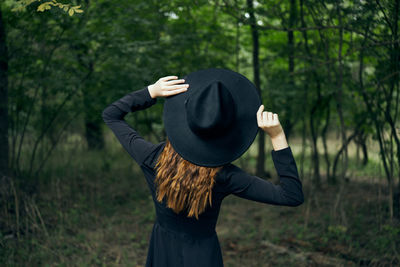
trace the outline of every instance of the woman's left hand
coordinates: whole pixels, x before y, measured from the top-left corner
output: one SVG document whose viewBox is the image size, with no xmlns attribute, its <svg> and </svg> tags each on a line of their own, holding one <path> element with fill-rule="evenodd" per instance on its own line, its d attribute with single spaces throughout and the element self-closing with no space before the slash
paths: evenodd
<svg viewBox="0 0 400 267">
<path fill-rule="evenodd" d="M 160 78 L 156 83 L 155 83 L 151 85 L 147 86 L 151 97 L 154 98 L 161 97 L 165 97 L 181 93 L 186 91 L 189 86 L 189 84 L 184 84 L 182 83 L 186 81 L 183 79 L 179 79 L 179 81 L 177 76 L 168 76 Z"/>
</svg>

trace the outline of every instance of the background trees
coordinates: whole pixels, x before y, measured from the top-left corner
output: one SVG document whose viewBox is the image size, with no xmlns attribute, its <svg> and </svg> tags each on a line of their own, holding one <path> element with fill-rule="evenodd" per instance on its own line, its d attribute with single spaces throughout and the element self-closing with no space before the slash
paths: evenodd
<svg viewBox="0 0 400 267">
<path fill-rule="evenodd" d="M 40 205 L 47 190 L 52 191 L 60 181 L 69 185 L 70 197 L 90 196 L 87 202 L 97 206 L 102 189 L 93 184 L 82 190 L 81 181 L 91 181 L 116 168 L 114 152 L 117 146 L 101 121 L 101 111 L 107 105 L 127 93 L 153 83 L 161 76 L 172 75 L 183 76 L 194 70 L 211 67 L 229 68 L 247 76 L 258 88 L 266 109 L 278 113 L 286 134 L 298 160 L 298 165 L 307 193 L 301 222 L 306 230 L 312 218 L 312 211 L 322 205 L 317 193 L 329 187 L 333 193 L 326 212 L 331 231 L 339 235 L 343 229 L 350 228 L 354 217 L 347 207 L 349 186 L 373 177 L 384 182 L 382 209 L 376 212 L 380 229 L 387 220 L 395 236 L 400 232 L 395 226 L 400 216 L 399 75 L 399 1 L 319 1 L 196 0 L 152 1 L 129 0 L 123 1 L 58 1 L 43 13 L 36 10 L 45 2 L 8 0 L 1 3 L 0 18 L 0 169 L 2 175 L 2 189 L 0 227 L 3 236 L 20 237 L 36 231 L 48 232 L 53 224 L 52 216 L 40 216 L 40 209 L 52 211 Z M 237 163 L 247 170 L 265 178 L 273 176 L 268 143 L 261 132 L 253 146 Z M 162 123 L 162 99 L 160 104 L 126 119 L 146 137 L 157 143 L 165 138 Z M 64 182 L 55 177 L 77 176 Z M 74 169 L 86 174 L 69 173 L 67 169 Z M 388 238 L 390 245 L 398 248 L 398 243 Z M 367 191 L 366 199 L 373 195 L 373 191 Z M 56 193 L 60 203 L 63 193 Z M 98 173 L 89 172 L 94 165 Z M 73 14 L 68 14 L 71 7 L 75 8 Z M 82 157 L 94 160 L 87 163 Z M 68 5 L 58 8 L 56 3 Z M 84 161 L 88 166 L 79 166 Z"/>
</svg>

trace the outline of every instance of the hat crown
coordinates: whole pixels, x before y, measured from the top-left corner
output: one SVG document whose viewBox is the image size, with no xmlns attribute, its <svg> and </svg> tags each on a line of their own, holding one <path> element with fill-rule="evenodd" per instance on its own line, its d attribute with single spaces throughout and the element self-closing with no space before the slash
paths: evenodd
<svg viewBox="0 0 400 267">
<path fill-rule="evenodd" d="M 222 81 L 214 80 L 202 89 L 196 90 L 186 99 L 185 104 L 187 122 L 192 131 L 200 137 L 215 137 L 223 135 L 232 125 L 235 119 L 235 105 L 233 97 L 229 90 Z"/>
</svg>

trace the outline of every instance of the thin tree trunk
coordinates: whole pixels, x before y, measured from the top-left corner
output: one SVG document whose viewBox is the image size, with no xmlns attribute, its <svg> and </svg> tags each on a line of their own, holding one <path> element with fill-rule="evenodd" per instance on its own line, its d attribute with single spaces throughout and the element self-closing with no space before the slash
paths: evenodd
<svg viewBox="0 0 400 267">
<path fill-rule="evenodd" d="M 316 82 L 317 98 L 310 110 L 310 128 L 312 144 L 312 160 L 313 176 L 312 180 L 316 185 L 316 187 L 319 187 L 321 183 L 320 167 L 319 160 L 319 154 L 317 145 L 318 139 L 318 127 L 314 126 L 319 124 L 319 122 L 314 122 L 315 119 L 319 117 L 314 115 L 317 113 L 322 100 L 321 91 L 321 83 L 318 75 L 314 68 L 312 71 L 312 76 Z M 312 55 L 308 43 L 308 36 L 306 31 L 303 31 L 304 44 L 305 50 L 308 56 L 308 62 L 312 67 L 314 63 Z M 304 1 L 300 0 L 300 12 L 301 26 L 305 29 L 306 25 L 304 18 Z"/>
<path fill-rule="evenodd" d="M 239 62 L 240 48 L 240 21 L 238 18 L 236 21 L 236 35 L 235 46 L 236 66 L 236 72 L 240 72 L 239 68 L 240 66 Z M 235 0 L 235 7 L 237 7 L 237 0 Z M 240 11 L 238 8 L 238 15 L 240 15 Z"/>
<path fill-rule="evenodd" d="M 325 102 L 327 102 L 325 106 L 326 110 L 326 113 L 325 124 L 322 130 L 321 135 L 322 140 L 324 149 L 324 155 L 326 166 L 326 177 L 328 182 L 333 183 L 334 183 L 334 181 L 330 172 L 330 162 L 327 143 L 328 143 L 327 139 L 327 135 L 330 121 L 330 104 L 329 106 L 330 101 L 329 99 Z"/>
<path fill-rule="evenodd" d="M 393 99 L 392 97 L 394 89 L 396 89 L 396 103 L 395 113 L 393 117 L 389 116 L 391 115 L 389 105 L 387 107 L 386 117 L 390 117 L 389 122 L 392 132 L 393 137 L 396 143 L 397 153 L 397 165 L 400 170 L 400 142 L 399 137 L 397 133 L 395 124 L 398 113 L 399 92 L 399 88 L 400 54 L 400 49 L 398 41 L 398 24 L 400 8 L 400 1 L 396 0 L 393 9 L 393 21 L 392 23 L 393 27 L 392 32 L 393 48 L 392 46 L 391 60 L 393 65 L 391 69 L 396 73 L 393 77 L 392 84 L 392 89 L 390 97 Z M 400 219 L 400 173 L 399 176 L 399 184 L 393 195 L 393 202 L 394 216 Z M 392 182 L 394 188 L 394 176 Z"/>
<path fill-rule="evenodd" d="M 8 128 L 8 77 L 7 73 L 8 69 L 8 58 L 6 40 L 6 35 L 1 8 L 0 11 L 0 178 L 4 175 L 9 175 L 9 167 L 8 163 L 9 159 Z"/>
<path fill-rule="evenodd" d="M 368 162 L 368 152 L 366 143 L 366 139 L 367 137 L 364 131 L 362 131 L 355 139 L 355 141 L 357 145 L 357 161 L 360 161 L 362 166 L 366 166 L 366 165 Z M 362 156 L 362 161 L 361 161 L 361 157 L 359 154 L 359 152 L 361 148 Z"/>
<path fill-rule="evenodd" d="M 84 105 L 85 133 L 86 138 L 88 147 L 91 150 L 104 148 L 104 140 L 102 130 L 102 120 L 99 116 L 95 116 L 96 112 L 96 107 L 93 103 L 93 98 L 96 96 L 91 93 L 90 86 L 91 86 L 90 79 L 94 70 L 94 64 L 92 60 L 87 66 L 88 70 L 86 86 L 83 86 L 82 90 L 83 96 Z"/>
<path fill-rule="evenodd" d="M 321 184 L 320 180 L 319 161 L 319 156 L 317 144 L 317 140 L 318 138 L 314 124 L 314 116 L 317 106 L 318 101 L 313 107 L 311 110 L 310 115 L 310 127 L 312 142 L 312 151 L 313 171 L 313 181 L 316 185 L 317 189 Z"/>
<path fill-rule="evenodd" d="M 343 99 L 343 62 L 342 58 L 343 38 L 343 30 L 341 27 L 339 30 L 339 40 L 338 61 L 339 65 L 338 74 L 337 84 L 336 103 L 337 111 L 339 116 L 342 145 L 344 149 L 343 153 L 342 162 L 341 182 L 343 182 L 346 174 L 348 161 L 348 153 L 347 144 L 346 129 L 344 121 L 343 109 L 342 105 Z M 340 26 L 342 26 L 342 18 L 341 12 L 340 5 L 338 2 L 337 7 L 337 13 L 339 21 Z"/>
<path fill-rule="evenodd" d="M 254 82 L 257 89 L 261 97 L 262 96 L 261 91 L 260 83 L 259 64 L 259 38 L 258 31 L 254 12 L 253 1 L 251 0 L 247 0 L 247 5 L 249 12 L 250 17 L 251 29 L 253 44 L 253 62 Z M 265 172 L 265 135 L 264 131 L 259 131 L 258 142 L 258 153 L 256 171 L 256 175 L 261 177 L 265 177 L 266 173 Z"/>
<path fill-rule="evenodd" d="M 98 110 L 93 100 L 96 96 L 93 89 L 91 82 L 92 82 L 92 75 L 94 71 L 94 67 L 96 63 L 97 55 L 95 55 L 86 62 L 82 56 L 89 54 L 89 47 L 83 43 L 77 46 L 71 46 L 72 49 L 76 51 L 76 55 L 78 63 L 87 70 L 87 74 L 86 74 L 84 79 L 85 83 L 82 85 L 81 90 L 83 96 L 84 110 L 83 108 L 84 117 L 85 135 L 88 147 L 89 150 L 98 149 L 104 148 L 104 140 L 103 136 L 102 127 L 103 122 L 101 117 L 97 116 Z M 77 27 L 85 27 L 87 24 L 90 18 L 88 13 L 83 13 L 83 16 L 81 16 L 79 22 L 77 23 Z M 154 31 L 154 39 L 157 45 L 160 39 L 159 28 Z M 91 4 L 91 2 L 87 0 L 86 5 L 87 9 Z M 159 10 L 159 9 L 156 2 L 155 10 Z M 159 27 L 163 27 L 160 23 Z"/>
<path fill-rule="evenodd" d="M 395 98 L 398 102 L 398 97 L 393 97 L 393 95 L 399 95 L 399 74 L 400 66 L 399 61 L 400 53 L 399 55 L 398 32 L 398 27 L 400 0 L 394 1 L 393 9 L 389 11 L 392 13 L 390 17 L 385 15 L 384 19 L 391 32 L 391 39 L 394 44 L 389 46 L 390 68 L 388 68 L 390 80 L 389 90 L 385 89 L 384 85 L 378 84 L 378 90 L 383 91 L 386 102 L 384 109 L 382 103 L 378 102 L 378 109 L 382 112 L 386 119 L 386 122 L 390 125 L 391 131 L 390 140 L 389 155 L 387 155 L 389 166 L 386 166 L 391 169 L 389 170 L 388 183 L 390 195 L 389 203 L 390 219 L 393 218 L 395 206 L 399 206 L 400 199 L 397 197 L 400 192 L 394 192 L 394 188 L 395 186 L 393 168 L 394 159 L 392 146 L 393 140 L 396 142 L 397 150 L 397 164 L 400 168 L 400 143 L 395 124 L 396 120 L 392 118 L 396 118 L 398 113 L 398 109 L 395 109 L 395 116 L 391 114 L 393 107 L 392 105 Z M 377 0 L 378 7 L 384 12 L 383 8 Z M 382 138 L 384 139 L 383 132 L 384 134 L 384 128 L 382 125 Z M 394 105 L 398 106 L 397 101 Z M 390 21 L 389 17 L 394 19 Z M 397 212 L 395 216 L 398 216 Z"/>
<path fill-rule="evenodd" d="M 389 169 L 387 161 L 387 157 L 385 149 L 383 132 L 383 127 L 379 120 L 379 109 L 373 109 L 374 104 L 368 96 L 364 87 L 363 79 L 364 61 L 364 50 L 361 48 L 359 58 L 359 77 L 360 91 L 369 114 L 375 126 L 376 136 L 378 140 L 381 159 L 385 173 L 388 183 L 389 191 L 390 195 L 389 204 L 389 215 L 391 220 L 393 216 L 393 194 L 392 196 L 393 190 L 389 187 L 393 187 L 392 178 Z M 367 27 L 366 31 L 366 35 L 364 40 L 363 47 L 366 42 L 369 30 Z M 375 96 L 372 97 L 375 98 Z"/>
<path fill-rule="evenodd" d="M 290 91 L 295 91 L 295 84 L 293 75 L 295 68 L 295 64 L 294 60 L 295 56 L 294 39 L 294 34 L 293 30 L 288 30 L 287 34 L 288 36 L 288 45 L 287 43 L 288 51 L 288 63 L 289 83 Z M 289 141 L 294 123 L 292 120 L 292 105 L 293 101 L 292 100 L 293 98 L 290 94 L 288 101 L 289 105 L 287 105 L 287 113 L 289 115 L 284 122 L 284 127 L 286 137 Z M 296 17 L 296 0 L 290 0 L 290 8 L 289 25 L 289 29 L 293 29 L 295 25 Z"/>
<path fill-rule="evenodd" d="M 343 51 L 343 26 L 341 10 L 340 3 L 337 3 L 336 9 L 338 18 L 339 26 L 339 43 L 338 56 L 337 58 L 339 66 L 338 67 L 337 83 L 336 102 L 336 106 L 339 118 L 340 124 L 341 141 L 342 141 L 343 156 L 341 158 L 341 163 L 342 167 L 341 171 L 339 192 L 337 194 L 336 200 L 333 209 L 333 214 L 336 216 L 338 208 L 339 210 L 342 221 L 346 226 L 347 220 L 344 211 L 342 203 L 342 198 L 344 187 L 345 180 L 345 176 L 347 171 L 348 159 L 348 143 L 346 135 L 346 129 L 344 121 L 343 109 L 342 105 L 343 99 L 343 68 L 344 70 L 342 55 Z M 339 150 L 338 155 L 342 152 Z"/>
</svg>

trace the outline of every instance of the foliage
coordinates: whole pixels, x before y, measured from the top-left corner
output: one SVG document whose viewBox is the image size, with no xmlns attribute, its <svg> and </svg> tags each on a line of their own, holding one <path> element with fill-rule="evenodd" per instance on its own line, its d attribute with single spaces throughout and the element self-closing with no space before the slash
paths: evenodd
<svg viewBox="0 0 400 267">
<path fill-rule="evenodd" d="M 49 10 L 53 7 L 57 7 L 66 12 L 71 16 L 73 16 L 75 12 L 76 13 L 82 13 L 83 11 L 84 10 L 80 9 L 81 5 L 64 4 L 59 2 L 55 0 L 44 2 L 40 0 L 15 0 L 11 1 L 8 2 L 13 5 L 13 7 L 10 11 L 17 12 L 25 11 L 28 6 L 34 3 L 40 3 L 37 7 L 37 11 L 43 12 L 47 10 Z"/>
</svg>

